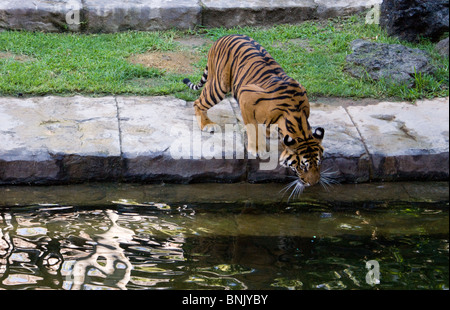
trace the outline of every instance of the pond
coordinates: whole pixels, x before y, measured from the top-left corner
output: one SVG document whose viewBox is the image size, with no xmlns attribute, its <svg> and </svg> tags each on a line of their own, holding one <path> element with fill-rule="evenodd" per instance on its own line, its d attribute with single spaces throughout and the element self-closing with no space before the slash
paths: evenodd
<svg viewBox="0 0 450 310">
<path fill-rule="evenodd" d="M 0 191 L 3 202 L 0 206 L 0 289 L 48 289 L 52 290 L 145 289 L 315 290 L 372 289 L 449 289 L 449 224 L 448 197 L 441 193 L 437 200 L 427 198 L 420 201 L 407 201 L 401 195 L 412 189 L 404 184 L 396 184 L 398 195 L 390 199 L 367 201 L 365 196 L 374 194 L 382 185 L 343 186 L 319 195 L 320 189 L 314 190 L 289 203 L 272 198 L 265 200 L 279 185 L 232 185 L 111 185 L 98 185 L 57 187 L 3 187 Z M 351 201 L 342 199 L 334 191 L 352 196 Z M 448 183 L 439 183 L 438 187 L 448 189 Z M 335 197 L 335 202 L 327 199 L 320 195 Z M 434 185 L 432 194 L 422 193 L 436 197 Z M 221 197 L 216 201 L 211 200 L 212 196 Z"/>
</svg>

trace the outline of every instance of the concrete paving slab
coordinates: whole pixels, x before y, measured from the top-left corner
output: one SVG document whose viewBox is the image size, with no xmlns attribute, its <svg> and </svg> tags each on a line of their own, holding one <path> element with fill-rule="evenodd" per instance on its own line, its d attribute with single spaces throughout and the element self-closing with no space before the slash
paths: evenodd
<svg viewBox="0 0 450 310">
<path fill-rule="evenodd" d="M 449 148 L 449 105 L 447 97 L 433 100 L 420 100 L 413 104 L 406 102 L 380 102 L 379 104 L 366 106 L 356 106 L 348 107 L 347 109 L 359 130 L 371 154 L 411 155 L 415 155 L 427 150 L 428 153 L 437 153 L 448 152 Z"/>
<path fill-rule="evenodd" d="M 319 127 L 325 128 L 325 136 L 323 143 L 325 154 L 322 169 L 334 172 L 334 177 L 349 182 L 357 182 L 368 181 L 370 178 L 370 160 L 360 136 L 351 119 L 345 109 L 340 106 L 334 106 L 317 103 L 311 103 L 310 125 L 314 128 Z M 278 180 L 282 181 L 286 179 L 286 176 L 292 175 L 289 169 L 278 167 L 275 171 L 271 170 L 266 171 L 259 169 L 259 161 L 251 161 L 248 179 L 255 182 Z"/>
<path fill-rule="evenodd" d="M 209 117 L 221 126 L 223 132 L 217 132 L 213 134 L 201 132 L 197 124 L 192 104 L 172 97 L 121 97 L 117 99 L 120 117 L 120 125 L 122 140 L 122 152 L 125 163 L 124 178 L 131 180 L 188 182 L 193 180 L 202 181 L 212 180 L 231 181 L 237 181 L 245 178 L 246 168 L 246 163 L 243 152 L 244 148 L 242 134 L 238 129 L 234 113 L 228 101 L 220 103 L 210 110 Z"/>
<path fill-rule="evenodd" d="M 0 98 L 0 183 L 16 182 L 65 181 L 85 180 L 91 177 L 100 179 L 117 176 L 115 166 L 120 160 L 120 147 L 117 122 L 116 118 L 117 110 L 114 97 L 91 98 L 79 96 L 71 97 L 63 97 L 47 96 L 49 97 L 23 99 L 11 98 Z"/>
<path fill-rule="evenodd" d="M 70 97 L 47 96 L 31 98 L 0 98 L 0 184 L 35 183 L 59 183 L 108 180 L 159 182 L 235 182 L 239 181 L 260 182 L 286 181 L 291 174 L 290 170 L 277 166 L 279 153 L 267 160 L 248 158 L 245 148 L 246 137 L 239 107 L 235 101 L 227 99 L 212 108 L 209 113 L 210 118 L 220 125 L 221 130 L 213 134 L 200 132 L 195 118 L 192 103 L 169 96 L 153 97 L 124 96 L 95 98 L 78 96 Z M 335 177 L 344 182 L 361 182 L 379 180 L 447 180 L 449 172 L 448 98 L 419 101 L 415 104 L 400 102 L 385 102 L 360 106 L 356 105 L 333 105 L 312 103 L 310 121 L 313 127 L 321 126 L 326 129 L 324 142 L 325 154 L 323 169 L 336 172 Z M 281 148 L 279 142 L 275 141 L 274 150 Z M 269 165 L 275 158 L 275 166 Z"/>
<path fill-rule="evenodd" d="M 448 97 L 430 100 L 421 100 L 413 104 L 405 102 L 382 102 L 375 105 L 346 107 L 348 112 L 357 127 L 370 154 L 372 159 L 375 178 L 406 177 L 410 178 L 413 174 L 432 177 L 448 175 L 449 169 L 449 108 Z"/>
<path fill-rule="evenodd" d="M 0 159 L 7 160 L 27 160 L 31 159 L 44 160 L 51 158 L 51 154 L 70 154 L 86 156 L 95 156 L 100 154 L 106 156 L 120 156 L 119 149 L 119 139 L 116 119 L 117 111 L 114 97 L 89 98 L 80 96 L 70 97 L 65 97 L 47 96 L 49 97 L 21 99 L 11 98 L 3 99 L 0 108 L 1 123 L 0 128 L 3 134 L 1 136 L 2 152 Z"/>
<path fill-rule="evenodd" d="M 370 178 L 370 163 L 369 156 L 360 135 L 347 112 L 343 107 L 311 103 L 310 125 L 314 127 L 321 127 L 325 128 L 325 136 L 323 142 L 325 153 L 323 165 L 323 170 L 334 171 L 336 177 L 341 178 L 347 181 L 356 182 L 368 181 Z"/>
</svg>

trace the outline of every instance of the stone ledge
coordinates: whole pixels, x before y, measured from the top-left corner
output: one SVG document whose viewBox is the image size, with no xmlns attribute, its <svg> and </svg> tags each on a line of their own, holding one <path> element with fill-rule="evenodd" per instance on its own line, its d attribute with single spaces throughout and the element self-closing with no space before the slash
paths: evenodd
<svg viewBox="0 0 450 310">
<path fill-rule="evenodd" d="M 70 15 L 66 20 L 66 15 L 71 11 L 81 12 L 83 7 L 82 0 L 2 0 L 0 3 L 0 29 L 11 30 L 41 31 L 50 32 L 55 32 L 70 31 L 77 32 L 81 31 L 81 23 L 70 23 Z"/>
<path fill-rule="evenodd" d="M 107 33 L 131 30 L 143 31 L 164 30 L 175 28 L 182 29 L 191 29 L 198 25 L 206 27 L 230 27 L 252 25 L 265 26 L 283 23 L 298 23 L 306 20 L 319 19 L 326 19 L 332 17 L 349 15 L 366 10 L 375 4 L 380 4 L 383 0 L 340 0 L 336 1 L 328 0 L 284 0 L 280 1 L 262 0 L 241 1 L 237 0 L 226 1 L 220 0 L 76 0 L 1 0 L 0 5 L 0 29 L 55 32 L 62 32 L 66 31 L 94 33 L 103 32 Z"/>
<path fill-rule="evenodd" d="M 210 117 L 221 126 L 223 132 L 215 134 L 202 133 L 198 128 L 191 103 L 171 97 L 160 97 L 112 96 L 96 98 L 78 96 L 70 97 L 48 96 L 24 99 L 0 97 L 0 184 L 49 184 L 94 181 L 161 182 L 190 183 L 195 182 L 286 182 L 291 175 L 290 170 L 277 166 L 266 171 L 262 169 L 264 161 L 248 158 L 245 148 L 245 138 L 240 113 L 236 103 L 227 99 L 210 109 Z M 423 100 L 413 104 L 402 102 L 382 102 L 377 104 L 344 106 L 312 103 L 310 122 L 313 127 L 321 126 L 326 129 L 324 144 L 326 155 L 322 169 L 336 172 L 335 177 L 343 183 L 358 183 L 370 181 L 428 180 L 449 180 L 449 165 L 448 98 L 439 98 L 432 100 Z"/>
<path fill-rule="evenodd" d="M 162 1 L 148 0 L 133 1 L 115 0 L 83 0 L 83 10 L 87 25 L 86 24 L 85 31 L 94 33 L 101 32 L 111 33 L 130 30 L 148 31 L 161 30 L 166 30 L 174 28 L 183 29 L 189 29 L 200 23 L 201 8 L 196 0 L 166 0 Z"/>
</svg>

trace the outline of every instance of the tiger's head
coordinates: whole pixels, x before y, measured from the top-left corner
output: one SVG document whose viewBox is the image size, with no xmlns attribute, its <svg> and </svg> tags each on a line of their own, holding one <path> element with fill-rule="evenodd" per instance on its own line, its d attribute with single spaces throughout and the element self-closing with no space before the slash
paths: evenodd
<svg viewBox="0 0 450 310">
<path fill-rule="evenodd" d="M 325 131 L 322 127 L 317 127 L 313 133 L 309 128 L 309 123 L 308 128 L 305 132 L 293 134 L 287 134 L 282 137 L 284 151 L 280 154 L 280 164 L 285 167 L 291 168 L 296 174 L 303 185 L 307 186 L 311 186 L 318 183 L 320 180 L 320 166 L 322 159 L 324 150 L 321 144 Z"/>
</svg>

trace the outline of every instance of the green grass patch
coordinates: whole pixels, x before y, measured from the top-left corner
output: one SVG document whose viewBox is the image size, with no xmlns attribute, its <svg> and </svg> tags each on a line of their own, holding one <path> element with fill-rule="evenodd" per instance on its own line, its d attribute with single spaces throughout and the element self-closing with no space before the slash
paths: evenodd
<svg viewBox="0 0 450 310">
<path fill-rule="evenodd" d="M 160 70 L 132 64 L 126 60 L 132 54 L 155 50 L 161 51 L 172 50 L 176 47 L 173 39 L 175 32 L 132 32 L 113 34 L 91 35 L 69 34 L 52 34 L 21 32 L 0 32 L 0 50 L 18 55 L 28 55 L 33 61 L 18 61 L 8 57 L 0 58 L 0 95 L 13 95 L 19 93 L 36 95 L 45 94 L 71 94 L 75 93 L 92 94 L 121 94 L 125 93 L 150 94 L 170 93 L 174 89 L 166 90 L 173 81 Z M 138 79 L 154 79 L 159 77 L 163 82 L 156 89 L 129 82 Z"/>
<path fill-rule="evenodd" d="M 385 32 L 376 25 L 365 25 L 363 16 L 354 16 L 347 18 L 339 18 L 321 22 L 311 21 L 296 25 L 281 25 L 263 28 L 259 27 L 241 27 L 230 29 L 217 28 L 213 29 L 197 29 L 190 31 L 136 32 L 127 32 L 114 34 L 51 34 L 11 31 L 0 32 L 0 95 L 33 95 L 56 94 L 64 95 L 79 94 L 98 95 L 113 94 L 162 95 L 170 94 L 186 100 L 194 100 L 199 93 L 188 90 L 182 82 L 185 75 L 164 70 L 130 63 L 127 59 L 132 55 L 152 51 L 174 51 L 185 52 L 188 48 L 177 43 L 176 38 L 206 38 L 213 41 L 226 34 L 239 33 L 251 36 L 267 49 L 289 75 L 304 85 L 311 97 L 332 96 L 359 98 L 367 97 L 376 98 L 395 98 L 406 100 L 444 96 L 449 95 L 448 60 L 437 54 L 432 43 L 424 40 L 416 44 L 406 43 L 387 36 Z M 399 43 L 426 51 L 431 55 L 433 64 L 437 69 L 434 75 L 426 75 L 416 74 L 414 87 L 391 85 L 385 82 L 354 78 L 344 71 L 346 55 L 351 53 L 350 42 L 356 39 L 366 39 L 384 43 Z M 191 80 L 196 81 L 201 77 L 209 45 L 195 49 L 202 57 L 193 65 L 197 72 L 187 75 Z"/>
</svg>

